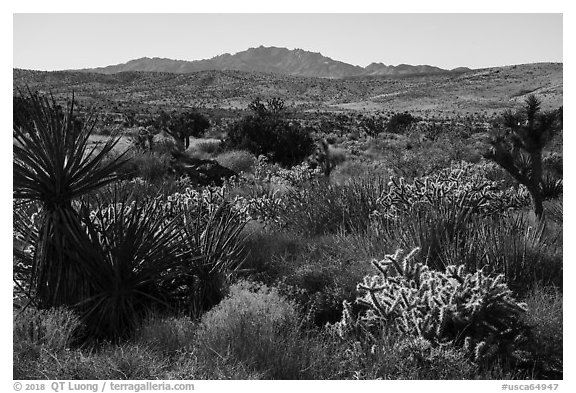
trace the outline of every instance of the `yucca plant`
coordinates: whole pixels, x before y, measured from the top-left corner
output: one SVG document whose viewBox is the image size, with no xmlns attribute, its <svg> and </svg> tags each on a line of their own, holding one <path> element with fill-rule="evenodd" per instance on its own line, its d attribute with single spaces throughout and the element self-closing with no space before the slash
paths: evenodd
<svg viewBox="0 0 576 393">
<path fill-rule="evenodd" d="M 86 233 L 73 206 L 75 199 L 115 180 L 115 172 L 123 163 L 121 156 L 103 164 L 103 159 L 116 145 L 118 138 L 112 138 L 101 146 L 88 147 L 89 139 L 95 125 L 95 119 L 91 116 L 80 128 L 74 120 L 74 95 L 66 110 L 62 110 L 53 97 L 48 98 L 29 93 L 29 120 L 13 127 L 14 148 L 13 171 L 13 196 L 19 204 L 37 200 L 42 206 L 42 216 L 31 266 L 30 286 L 39 306 L 45 308 L 76 304 L 88 295 L 86 289 L 90 284 L 85 272 L 86 260 L 77 246 L 85 241 Z"/>
<path fill-rule="evenodd" d="M 118 186 L 98 198 L 93 205 L 98 207 L 93 211 L 87 201 L 83 201 L 80 216 L 88 234 L 87 241 L 82 248 L 84 262 L 84 274 L 89 278 L 90 284 L 87 295 L 76 307 L 87 326 L 87 333 L 94 338 L 118 339 L 128 336 L 134 329 L 142 318 L 152 309 L 166 309 L 170 307 L 171 283 L 180 273 L 179 268 L 182 261 L 190 252 L 190 248 L 184 244 L 180 221 L 175 218 L 169 218 L 163 208 L 161 198 L 140 198 Z"/>
<path fill-rule="evenodd" d="M 226 288 L 232 275 L 239 269 L 243 261 L 243 237 L 242 232 L 246 223 L 242 213 L 234 210 L 226 201 L 216 205 L 209 206 L 207 214 L 204 207 L 199 205 L 196 209 L 184 211 L 184 229 L 186 233 L 186 242 L 192 247 L 200 258 L 189 260 L 186 269 L 185 279 L 187 288 L 188 304 L 191 314 L 196 315 L 207 310 L 218 303 L 224 297 Z"/>
</svg>

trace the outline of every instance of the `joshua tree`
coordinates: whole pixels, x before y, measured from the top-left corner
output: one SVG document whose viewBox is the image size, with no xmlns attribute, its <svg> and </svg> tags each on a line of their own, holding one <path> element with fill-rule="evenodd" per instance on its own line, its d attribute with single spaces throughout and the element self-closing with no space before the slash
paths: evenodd
<svg viewBox="0 0 576 393">
<path fill-rule="evenodd" d="M 543 149 L 556 133 L 562 129 L 562 108 L 553 111 L 541 112 L 541 101 L 534 95 L 529 95 L 525 101 L 524 107 L 515 113 L 508 111 L 504 113 L 500 125 L 504 127 L 491 141 L 491 149 L 485 156 L 494 161 L 507 171 L 512 177 L 527 188 L 531 196 L 535 214 L 538 219 L 543 219 L 543 201 L 541 185 L 543 168 L 542 163 L 542 157 Z"/>
</svg>

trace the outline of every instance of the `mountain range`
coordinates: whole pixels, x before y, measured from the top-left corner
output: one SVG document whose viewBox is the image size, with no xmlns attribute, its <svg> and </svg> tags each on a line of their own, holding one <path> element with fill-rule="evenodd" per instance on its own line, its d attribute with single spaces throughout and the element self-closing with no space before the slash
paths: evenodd
<svg viewBox="0 0 576 393">
<path fill-rule="evenodd" d="M 397 66 L 387 65 L 380 63 L 372 63 L 366 67 L 362 67 L 334 60 L 319 53 L 311 52 L 300 49 L 290 50 L 286 48 L 260 46 L 256 48 L 251 48 L 233 55 L 227 53 L 208 59 L 192 61 L 176 60 L 164 58 L 150 58 L 146 57 L 131 60 L 126 63 L 103 67 L 79 70 L 78 71 L 111 74 L 129 71 L 162 72 L 184 74 L 209 70 L 226 71 L 231 70 L 253 72 L 274 73 L 294 76 L 313 77 L 336 79 L 363 76 L 402 76 L 432 74 L 457 73 L 469 71 L 467 67 L 460 67 L 452 70 L 448 70 L 428 65 L 413 65 L 401 64 Z"/>
</svg>

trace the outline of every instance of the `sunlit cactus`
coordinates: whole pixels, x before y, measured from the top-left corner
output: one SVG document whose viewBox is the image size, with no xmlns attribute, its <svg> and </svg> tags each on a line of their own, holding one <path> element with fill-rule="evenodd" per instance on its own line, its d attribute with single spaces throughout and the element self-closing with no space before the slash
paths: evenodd
<svg viewBox="0 0 576 393">
<path fill-rule="evenodd" d="M 380 274 L 373 276 L 366 276 L 358 286 L 360 296 L 356 302 L 367 308 L 358 318 L 358 322 L 368 331 L 377 332 L 385 328 L 392 328 L 404 335 L 423 338 L 435 345 L 450 343 L 467 348 L 474 359 L 481 360 L 503 352 L 508 352 L 525 332 L 525 327 L 521 321 L 521 317 L 526 309 L 526 305 L 515 300 L 502 275 L 492 276 L 487 275 L 481 270 L 471 273 L 465 272 L 465 265 L 449 266 L 443 272 L 433 270 L 424 264 L 416 262 L 414 256 L 420 250 L 416 248 L 406 255 L 401 249 L 379 260 L 371 261 Z M 350 316 L 346 316 L 341 323 L 340 329 L 344 331 L 343 326 L 350 326 Z"/>
</svg>

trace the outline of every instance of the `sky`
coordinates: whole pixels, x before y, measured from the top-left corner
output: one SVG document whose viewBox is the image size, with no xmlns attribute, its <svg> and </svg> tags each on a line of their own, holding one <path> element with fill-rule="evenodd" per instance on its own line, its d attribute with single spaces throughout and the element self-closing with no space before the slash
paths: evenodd
<svg viewBox="0 0 576 393">
<path fill-rule="evenodd" d="M 409 64 L 427 64 L 449 69 L 462 66 L 477 68 L 539 62 L 563 62 L 563 17 L 561 13 L 519 14 L 414 14 L 369 13 L 365 14 L 298 14 L 292 13 L 256 14 L 98 14 L 94 13 L 74 14 L 44 14 L 14 13 L 13 18 L 13 67 L 40 70 L 53 70 L 90 68 L 122 63 L 141 57 L 160 57 L 183 60 L 196 60 L 209 58 L 225 53 L 235 53 L 260 45 L 302 49 L 320 53 L 333 59 L 361 66 L 377 61 L 388 65 Z"/>
</svg>

